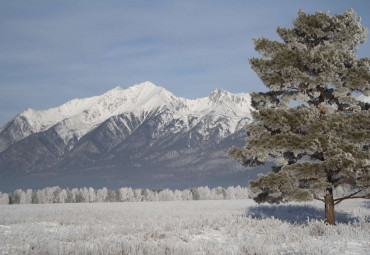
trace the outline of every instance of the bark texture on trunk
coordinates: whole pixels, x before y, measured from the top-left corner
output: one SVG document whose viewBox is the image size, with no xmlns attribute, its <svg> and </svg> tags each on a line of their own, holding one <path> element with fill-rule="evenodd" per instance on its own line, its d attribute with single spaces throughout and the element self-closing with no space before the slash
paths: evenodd
<svg viewBox="0 0 370 255">
<path fill-rule="evenodd" d="M 325 222 L 330 225 L 335 225 L 335 220 L 334 205 L 333 190 L 330 188 L 328 188 L 326 194 L 324 198 L 325 202 Z"/>
</svg>

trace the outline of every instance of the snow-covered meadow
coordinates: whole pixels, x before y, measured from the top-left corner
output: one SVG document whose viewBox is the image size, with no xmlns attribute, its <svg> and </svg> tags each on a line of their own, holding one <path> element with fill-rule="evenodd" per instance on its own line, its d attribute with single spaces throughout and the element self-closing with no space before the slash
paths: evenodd
<svg viewBox="0 0 370 255">
<path fill-rule="evenodd" d="M 326 226 L 320 221 L 323 217 L 323 208 L 321 203 L 316 202 L 304 204 L 276 205 L 258 205 L 249 199 L 241 200 L 186 201 L 107 203 L 58 204 L 0 205 L 0 254 L 347 254 L 369 254 L 370 250 L 370 202 L 365 200 L 345 201 L 337 207 L 338 226 Z"/>
</svg>

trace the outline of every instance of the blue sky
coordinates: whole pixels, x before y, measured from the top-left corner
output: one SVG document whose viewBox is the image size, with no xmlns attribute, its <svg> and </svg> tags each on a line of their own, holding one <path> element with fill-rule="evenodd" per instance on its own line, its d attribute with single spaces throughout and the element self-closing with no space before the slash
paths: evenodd
<svg viewBox="0 0 370 255">
<path fill-rule="evenodd" d="M 352 7 L 362 19 L 362 24 L 370 28 L 370 0 L 320 0 L 302 1 L 298 0 L 262 1 L 216 1 L 191 1 L 107 1 L 30 1 L 2 0 L 0 4 L 0 124 L 8 121 L 18 113 L 27 108 L 43 109 L 57 106 L 71 99 L 99 95 L 117 86 L 126 88 L 136 83 L 151 81 L 180 97 L 194 98 L 207 96 L 214 88 L 221 88 L 235 93 L 239 92 L 264 91 L 264 87 L 250 67 L 248 61 L 249 57 L 258 56 L 253 48 L 252 38 L 263 36 L 272 39 L 279 39 L 275 31 L 277 26 L 292 27 L 292 19 L 296 17 L 299 8 L 308 13 L 313 13 L 317 10 L 338 14 Z M 357 54 L 361 57 L 369 57 L 370 43 L 361 46 Z"/>
</svg>

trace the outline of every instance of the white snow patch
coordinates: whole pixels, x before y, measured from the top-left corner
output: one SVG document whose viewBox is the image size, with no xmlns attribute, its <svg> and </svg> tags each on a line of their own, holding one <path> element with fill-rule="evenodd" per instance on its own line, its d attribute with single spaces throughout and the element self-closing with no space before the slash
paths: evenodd
<svg viewBox="0 0 370 255">
<path fill-rule="evenodd" d="M 368 103 L 370 104 L 370 96 L 368 96 L 360 95 L 358 98 L 358 100 L 363 102 Z"/>
</svg>

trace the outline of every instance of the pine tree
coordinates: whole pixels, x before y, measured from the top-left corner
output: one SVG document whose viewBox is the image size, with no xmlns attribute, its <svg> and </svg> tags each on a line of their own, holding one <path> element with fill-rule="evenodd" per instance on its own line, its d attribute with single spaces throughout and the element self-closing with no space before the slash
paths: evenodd
<svg viewBox="0 0 370 255">
<path fill-rule="evenodd" d="M 277 32 L 283 41 L 272 41 L 265 38 L 254 39 L 255 49 L 263 57 L 249 59 L 250 65 L 270 91 L 263 93 L 252 93 L 252 104 L 258 111 L 253 113 L 254 123 L 247 128 L 247 144 L 242 148 L 230 148 L 230 156 L 246 166 L 260 165 L 270 159 L 274 159 L 276 164 L 271 173 L 259 176 L 258 180 L 249 182 L 256 201 L 276 203 L 292 201 L 306 201 L 316 199 L 325 203 L 325 216 L 327 224 L 335 224 L 334 206 L 345 199 L 362 198 L 369 198 L 370 170 L 370 114 L 369 107 L 359 102 L 354 95 L 361 94 L 370 96 L 370 87 L 369 58 L 357 59 L 356 53 L 358 46 L 366 41 L 367 29 L 361 25 L 361 21 L 353 10 L 349 9 L 342 14 L 333 16 L 328 13 L 317 12 L 311 15 L 307 14 L 300 10 L 292 28 L 277 28 Z M 350 193 L 334 199 L 333 190 L 344 185 L 350 186 Z"/>
</svg>

